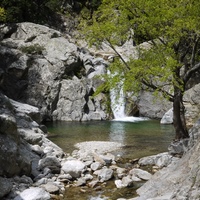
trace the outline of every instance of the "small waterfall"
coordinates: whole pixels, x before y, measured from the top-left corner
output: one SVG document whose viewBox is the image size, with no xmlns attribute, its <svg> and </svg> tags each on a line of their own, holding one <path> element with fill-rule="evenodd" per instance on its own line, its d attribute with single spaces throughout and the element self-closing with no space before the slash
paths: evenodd
<svg viewBox="0 0 200 200">
<path fill-rule="evenodd" d="M 149 118 L 140 117 L 126 116 L 125 111 L 125 97 L 123 89 L 123 80 L 121 80 L 121 81 L 117 86 L 117 87 L 110 89 L 110 90 L 111 108 L 114 116 L 114 120 L 117 121 L 125 121 L 134 122 L 147 120 Z M 109 70 L 108 73 L 111 77 L 113 77 L 112 76 Z"/>
<path fill-rule="evenodd" d="M 110 92 L 111 106 L 113 114 L 115 119 L 120 119 L 125 117 L 125 101 L 124 97 L 123 86 L 121 82 L 117 87 L 118 88 L 111 89 Z"/>
</svg>

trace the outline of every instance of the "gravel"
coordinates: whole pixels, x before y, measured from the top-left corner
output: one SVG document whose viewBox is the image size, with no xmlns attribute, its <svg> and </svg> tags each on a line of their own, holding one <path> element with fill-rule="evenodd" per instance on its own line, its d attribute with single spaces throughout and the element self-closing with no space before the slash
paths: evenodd
<svg viewBox="0 0 200 200">
<path fill-rule="evenodd" d="M 76 149 L 77 148 L 81 151 L 86 152 L 90 152 L 94 151 L 99 153 L 100 154 L 114 151 L 119 149 L 123 147 L 124 145 L 120 143 L 116 142 L 99 141 L 86 141 L 88 142 L 83 142 L 75 144 Z"/>
</svg>

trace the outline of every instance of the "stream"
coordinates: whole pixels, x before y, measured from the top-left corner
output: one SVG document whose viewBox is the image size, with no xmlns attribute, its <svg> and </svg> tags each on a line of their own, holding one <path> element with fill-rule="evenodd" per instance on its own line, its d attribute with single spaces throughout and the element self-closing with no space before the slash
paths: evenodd
<svg viewBox="0 0 200 200">
<path fill-rule="evenodd" d="M 119 142 L 126 146 L 125 147 L 112 153 L 123 158 L 124 162 L 125 163 L 132 159 L 139 158 L 156 154 L 167 151 L 168 146 L 174 137 L 174 131 L 173 126 L 169 125 L 160 125 L 159 121 L 155 120 L 147 120 L 141 121 L 139 120 L 134 122 L 118 121 L 101 121 L 79 122 L 58 122 L 50 123 L 46 124 L 48 128 L 49 134 L 49 139 L 59 146 L 67 153 L 72 153 L 75 149 L 74 145 L 77 143 L 87 141 L 102 141 Z M 141 185 L 136 185 L 132 188 L 117 189 L 113 183 L 113 181 L 110 181 L 98 190 L 83 188 L 71 188 L 66 190 L 65 199 L 76 200 L 86 200 L 115 199 L 124 197 L 125 198 L 130 198 L 136 196 L 135 190 Z"/>
</svg>

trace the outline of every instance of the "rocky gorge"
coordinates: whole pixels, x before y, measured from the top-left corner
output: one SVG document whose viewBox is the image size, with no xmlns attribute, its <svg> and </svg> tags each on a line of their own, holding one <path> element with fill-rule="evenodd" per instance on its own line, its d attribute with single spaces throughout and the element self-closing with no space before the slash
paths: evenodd
<svg viewBox="0 0 200 200">
<path fill-rule="evenodd" d="M 199 138 L 199 124 L 200 102 L 199 93 L 200 87 L 199 83 L 185 93 L 186 116 L 190 127 L 190 140 L 182 141 L 181 145 L 173 143 L 169 153 L 141 159 L 129 170 L 117 166 L 117 158 L 110 153 L 113 149 L 102 150 L 101 148 L 88 152 L 80 145 L 78 150 L 69 155 L 48 139 L 46 127 L 41 122 L 52 120 L 76 121 L 105 120 L 111 117 L 107 104 L 109 96 L 104 93 L 93 96 L 97 88 L 103 80 L 97 76 L 106 73 L 110 57 L 115 56 L 113 52 L 105 53 L 92 53 L 83 46 L 78 46 L 69 35 L 63 35 L 59 32 L 44 26 L 28 23 L 1 25 L 0 40 L 0 102 L 0 160 L 1 164 L 0 169 L 0 198 L 20 200 L 62 198 L 69 185 L 81 186 L 86 184 L 91 187 L 95 187 L 114 177 L 116 188 L 127 187 L 138 181 L 145 180 L 150 180 L 137 191 L 140 197 L 132 198 L 137 200 L 158 199 L 199 199 L 199 186 L 198 182 L 199 172 L 198 160 Z M 171 104 L 162 100 L 154 98 L 150 92 L 142 91 L 137 101 L 137 112 L 144 116 L 161 119 L 165 112 L 171 108 Z M 138 168 L 144 165 L 152 165 L 155 169 L 164 168 L 153 175 Z M 162 123 L 172 123 L 170 111 L 165 116 Z M 123 148 L 119 143 L 109 144 L 104 143 L 99 146 L 105 146 Z M 175 151 L 184 155 L 181 159 L 171 155 Z"/>
<path fill-rule="evenodd" d="M 34 199 L 63 199 L 65 190 L 70 190 L 70 187 L 78 187 L 86 185 L 91 188 L 101 187 L 107 181 L 114 178 L 115 184 L 117 188 L 121 188 L 131 186 L 135 182 L 149 179 L 151 174 L 138 168 L 137 165 L 131 169 L 121 168 L 117 164 L 119 158 L 110 153 L 115 150 L 123 147 L 120 143 L 110 142 L 89 142 L 81 143 L 76 145 L 77 150 L 73 151 L 72 155 L 65 153 L 56 145 L 50 141 L 47 137 L 45 126 L 39 125 L 40 115 L 38 108 L 12 100 L 1 94 L 1 112 L 0 116 L 1 122 L 1 126 L 0 131 L 1 135 L 1 163 L 2 161 L 0 182 L 1 188 L 0 197 L 4 199 L 27 200 Z M 154 159 L 158 166 L 162 167 L 172 162 L 172 156 L 166 154 L 158 155 Z M 145 159 L 139 164 L 145 165 Z"/>
<path fill-rule="evenodd" d="M 160 154 L 152 157 L 144 158 L 130 168 L 123 168 L 118 165 L 118 157 L 114 156 L 111 152 L 119 148 L 123 148 L 122 144 L 115 142 L 99 142 L 99 141 L 79 143 L 76 146 L 77 150 L 74 150 L 71 155 L 64 152 L 56 145 L 48 139 L 45 126 L 39 125 L 40 115 L 38 108 L 12 100 L 1 94 L 1 112 L 0 116 L 1 122 L 1 126 L 0 131 L 1 135 L 1 163 L 2 161 L 0 182 L 1 188 L 0 197 L 5 200 L 12 199 L 18 200 L 43 199 L 64 199 L 65 190 L 70 190 L 70 187 L 79 187 L 87 185 L 88 188 L 103 188 L 106 181 L 113 180 L 117 188 L 129 187 L 138 182 L 149 180 L 152 176 L 150 173 L 138 167 L 151 164 L 161 168 L 177 160 L 167 153 Z"/>
</svg>

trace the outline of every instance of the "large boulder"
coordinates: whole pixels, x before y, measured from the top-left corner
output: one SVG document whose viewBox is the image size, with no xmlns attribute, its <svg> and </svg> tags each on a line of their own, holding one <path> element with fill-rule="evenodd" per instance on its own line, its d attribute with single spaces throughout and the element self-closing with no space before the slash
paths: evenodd
<svg viewBox="0 0 200 200">
<path fill-rule="evenodd" d="M 159 167 L 165 167 L 169 165 L 174 159 L 175 161 L 175 158 L 167 152 L 163 152 L 165 153 L 162 153 L 155 155 L 144 157 L 140 159 L 139 158 L 138 164 L 142 166 L 153 165 L 155 165 Z"/>
<path fill-rule="evenodd" d="M 133 176 L 134 177 L 136 177 L 143 180 L 149 180 L 150 179 L 152 175 L 148 172 L 141 169 L 133 168 L 133 169 L 129 171 L 129 174 Z"/>
<path fill-rule="evenodd" d="M 163 116 L 160 122 L 162 124 L 173 124 L 173 108 L 172 108 L 166 112 Z"/>
<path fill-rule="evenodd" d="M 143 92 L 140 92 L 137 105 L 139 110 L 140 115 L 145 116 L 150 118 L 154 118 L 161 119 L 165 113 L 166 112 L 172 107 L 172 103 L 164 99 L 162 98 L 164 97 L 158 95 L 158 96 L 153 95 L 153 93 L 151 92 L 145 91 L 141 91 Z"/>
<path fill-rule="evenodd" d="M 42 120 L 65 120 L 70 121 L 74 120 L 79 121 L 83 121 L 96 119 L 100 120 L 108 118 L 106 107 L 102 105 L 107 101 L 102 101 L 103 98 L 93 100 L 92 96 L 98 86 L 102 81 L 95 76 L 105 73 L 107 63 L 102 59 L 95 59 L 90 53 L 79 48 L 70 40 L 70 36 L 66 35 L 64 38 L 61 33 L 57 31 L 44 26 L 31 23 L 20 23 L 10 26 L 1 26 L 2 32 L 1 37 L 2 39 L 0 49 L 0 89 L 9 97 L 16 100 L 38 107 L 42 114 Z"/>
</svg>

